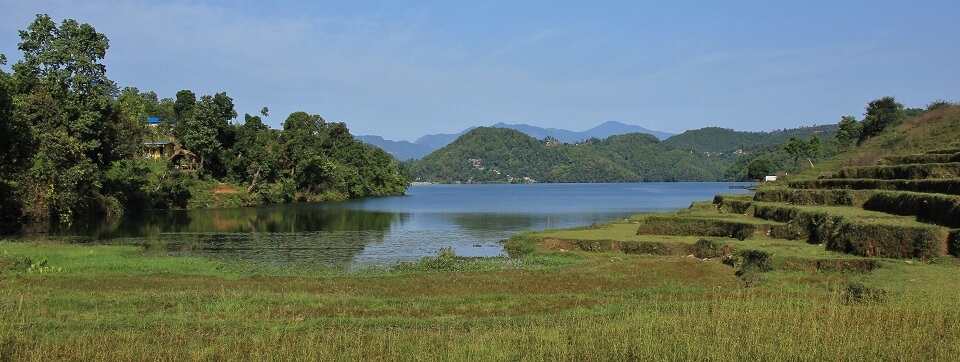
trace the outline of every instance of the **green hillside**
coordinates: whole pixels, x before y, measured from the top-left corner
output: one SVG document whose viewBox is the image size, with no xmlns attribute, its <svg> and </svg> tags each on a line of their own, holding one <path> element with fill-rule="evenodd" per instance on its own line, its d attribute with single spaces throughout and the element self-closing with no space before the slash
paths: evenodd
<svg viewBox="0 0 960 362">
<path fill-rule="evenodd" d="M 682 149 L 702 153 L 708 152 L 713 153 L 725 153 L 734 152 L 739 150 L 750 151 L 772 144 L 779 144 L 789 141 L 791 137 L 806 138 L 816 135 L 822 138 L 830 137 L 837 129 L 837 125 L 824 125 L 764 132 L 748 132 L 716 127 L 708 127 L 700 129 L 687 131 L 664 140 L 663 144 L 668 147 Z"/>
<path fill-rule="evenodd" d="M 411 170 L 418 180 L 445 183 L 467 182 L 490 183 L 523 182 L 629 182 L 652 181 L 710 181 L 719 179 L 723 172 L 722 166 L 705 156 L 677 149 L 671 150 L 663 146 L 657 138 L 650 135 L 636 133 L 609 137 L 603 140 L 592 139 L 580 144 L 553 144 L 537 140 L 518 131 L 510 129 L 481 127 L 468 132 L 449 145 L 423 158 L 412 166 Z"/>
<path fill-rule="evenodd" d="M 707 128 L 686 132 L 663 141 L 647 134 L 634 133 L 612 136 L 603 140 L 592 139 L 576 144 L 559 143 L 552 140 L 537 140 L 513 129 L 480 127 L 465 134 L 449 145 L 425 157 L 410 168 L 418 181 L 446 183 L 470 183 L 546 182 L 559 183 L 588 182 L 646 182 L 748 180 L 747 169 L 751 160 L 762 158 L 769 163 L 770 171 L 794 173 L 803 169 L 803 164 L 799 158 L 791 156 L 780 145 L 793 137 L 808 138 L 812 136 L 827 137 L 835 131 L 836 125 L 803 128 L 771 132 L 742 132 L 719 128 Z"/>
</svg>

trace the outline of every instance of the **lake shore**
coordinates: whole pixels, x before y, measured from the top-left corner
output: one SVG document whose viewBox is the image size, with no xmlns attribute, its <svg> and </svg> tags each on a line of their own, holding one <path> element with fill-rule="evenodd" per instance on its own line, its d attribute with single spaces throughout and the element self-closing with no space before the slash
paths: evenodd
<svg viewBox="0 0 960 362">
<path fill-rule="evenodd" d="M 744 360 L 826 358 L 943 360 L 955 355 L 960 337 L 960 313 L 954 308 L 960 297 L 948 291 L 957 263 L 881 261 L 883 267 L 869 274 L 784 268 L 764 273 L 764 283 L 750 286 L 719 258 L 693 258 L 686 255 L 659 255 L 540 247 L 519 257 L 475 258 L 457 256 L 450 250 L 416 263 L 403 263 L 389 270 L 373 268 L 350 272 L 325 269 L 276 268 L 198 258 L 149 255 L 137 247 L 2 242 L 1 306 L 0 353 L 13 359 L 133 359 L 158 358 L 188 360 L 237 359 L 538 360 L 620 360 L 640 358 Z M 516 235 L 511 241 L 520 243 L 561 238 L 588 240 L 610 238 L 635 228 L 632 220 L 577 228 Z M 851 286 L 865 279 L 883 297 L 851 299 Z M 694 244 L 693 238 L 673 237 L 663 241 Z"/>
</svg>

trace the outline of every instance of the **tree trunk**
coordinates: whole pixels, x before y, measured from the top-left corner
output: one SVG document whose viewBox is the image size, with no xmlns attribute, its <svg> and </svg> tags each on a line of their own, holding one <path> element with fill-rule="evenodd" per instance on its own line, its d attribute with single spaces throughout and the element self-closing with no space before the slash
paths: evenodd
<svg viewBox="0 0 960 362">
<path fill-rule="evenodd" d="M 258 181 L 260 173 L 262 169 L 262 166 L 258 166 L 258 168 L 249 187 L 248 187 L 246 191 L 247 193 L 251 192 L 256 185 Z"/>
</svg>

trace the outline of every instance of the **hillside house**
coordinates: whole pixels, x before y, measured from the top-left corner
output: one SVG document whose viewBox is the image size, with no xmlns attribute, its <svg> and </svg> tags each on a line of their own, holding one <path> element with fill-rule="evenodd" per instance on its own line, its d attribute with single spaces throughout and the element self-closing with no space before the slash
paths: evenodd
<svg viewBox="0 0 960 362">
<path fill-rule="evenodd" d="M 174 153 L 174 145 L 172 142 L 164 141 L 159 142 L 148 142 L 144 143 L 146 150 L 144 157 L 147 158 L 158 159 L 171 157 Z"/>
</svg>

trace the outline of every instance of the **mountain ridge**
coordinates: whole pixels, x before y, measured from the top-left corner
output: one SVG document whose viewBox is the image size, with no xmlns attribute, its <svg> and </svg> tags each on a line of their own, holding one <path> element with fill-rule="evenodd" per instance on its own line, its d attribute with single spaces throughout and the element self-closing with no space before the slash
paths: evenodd
<svg viewBox="0 0 960 362">
<path fill-rule="evenodd" d="M 630 125 L 615 121 L 608 121 L 584 131 L 573 131 L 555 128 L 547 128 L 525 124 L 509 124 L 501 122 L 494 124 L 489 128 L 503 128 L 517 130 L 538 140 L 550 137 L 556 138 L 560 143 L 573 143 L 593 138 L 604 139 L 610 136 L 633 133 L 642 133 L 652 135 L 658 139 L 663 140 L 674 135 L 670 133 L 651 130 L 640 126 Z M 380 147 L 399 160 L 420 159 L 433 152 L 452 143 L 459 137 L 479 127 L 470 127 L 457 134 L 430 134 L 422 136 L 413 142 L 387 140 L 380 136 L 372 135 L 357 136 L 358 140 Z"/>
</svg>

